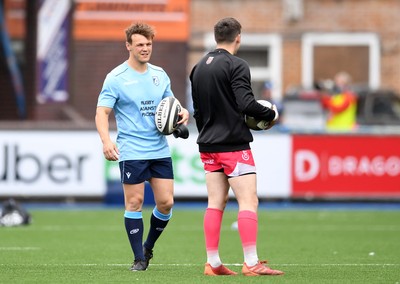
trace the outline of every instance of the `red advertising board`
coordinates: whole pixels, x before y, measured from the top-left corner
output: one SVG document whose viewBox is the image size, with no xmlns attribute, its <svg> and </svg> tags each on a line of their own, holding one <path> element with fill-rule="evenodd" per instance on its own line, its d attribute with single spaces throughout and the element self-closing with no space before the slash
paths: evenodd
<svg viewBox="0 0 400 284">
<path fill-rule="evenodd" d="M 381 198 L 400 197 L 400 136 L 358 136 L 340 135 L 336 136 L 324 135 L 294 135 L 292 142 L 292 197 L 339 198 Z"/>
</svg>

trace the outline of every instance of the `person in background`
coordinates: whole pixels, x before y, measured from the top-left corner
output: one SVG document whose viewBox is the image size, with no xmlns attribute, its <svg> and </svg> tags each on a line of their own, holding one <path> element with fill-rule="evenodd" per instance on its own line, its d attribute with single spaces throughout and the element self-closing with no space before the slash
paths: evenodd
<svg viewBox="0 0 400 284">
<path fill-rule="evenodd" d="M 244 116 L 248 115 L 274 123 L 280 117 L 275 105 L 272 109 L 263 106 L 256 101 L 251 87 L 250 70 L 248 64 L 243 60 L 235 56 L 241 44 L 241 25 L 235 18 L 224 18 L 214 25 L 214 34 L 217 45 L 215 50 L 210 52 L 201 59 L 192 70 L 190 74 L 195 122 L 199 133 L 197 140 L 201 159 L 204 165 L 208 198 L 208 206 L 204 215 L 204 230 L 207 258 L 203 274 L 211 276 L 224 275 L 236 275 L 237 273 L 224 266 L 219 256 L 219 241 L 223 215 L 228 199 L 229 188 L 232 188 L 239 206 L 238 217 L 238 229 L 243 250 L 244 260 L 241 273 L 246 276 L 273 275 L 283 275 L 282 271 L 272 269 L 266 265 L 266 261 L 260 261 L 257 254 L 258 208 L 258 201 L 256 179 L 256 169 L 250 145 L 254 138 L 244 120 Z"/>
<path fill-rule="evenodd" d="M 144 23 L 136 23 L 126 29 L 126 48 L 129 54 L 129 59 L 113 69 L 106 77 L 98 99 L 95 121 L 97 129 L 103 145 L 103 152 L 106 159 L 110 161 L 119 161 L 121 180 L 123 186 L 125 209 L 124 217 L 125 227 L 134 257 L 131 271 L 142 271 L 146 270 L 153 255 L 153 246 L 167 225 L 172 215 L 173 197 L 173 172 L 171 156 L 166 137 L 157 130 L 155 122 L 155 109 L 162 99 L 173 95 L 169 77 L 163 69 L 149 63 L 152 52 L 153 40 L 155 33 L 152 27 Z M 144 200 L 145 181 L 149 181 L 153 192 L 156 205 L 150 219 L 150 226 L 146 241 L 142 244 L 143 234 L 142 208 Z M 113 110 L 117 124 L 117 145 L 111 140 L 109 132 L 109 116 Z M 182 107 L 178 124 L 187 124 L 189 117 L 188 111 Z"/>
<path fill-rule="evenodd" d="M 326 127 L 328 131 L 347 131 L 354 130 L 357 126 L 356 122 L 357 104 L 357 97 L 350 87 L 351 79 L 350 75 L 346 72 L 341 71 L 335 75 L 332 89 L 328 90 L 329 94 L 324 93 L 321 97 L 321 102 L 323 107 L 327 112 L 327 118 Z"/>
</svg>

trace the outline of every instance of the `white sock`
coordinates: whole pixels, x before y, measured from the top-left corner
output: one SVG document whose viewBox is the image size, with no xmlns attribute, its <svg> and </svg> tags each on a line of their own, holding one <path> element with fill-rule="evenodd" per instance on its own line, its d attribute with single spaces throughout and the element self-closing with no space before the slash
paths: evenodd
<svg viewBox="0 0 400 284">
<path fill-rule="evenodd" d="M 244 251 L 244 260 L 248 267 L 249 266 L 253 266 L 257 264 L 258 262 L 258 257 L 257 253 L 256 246 L 248 246 Z"/>
<path fill-rule="evenodd" d="M 219 256 L 219 252 L 218 251 L 214 251 L 212 252 L 207 252 L 207 263 L 208 263 L 214 268 L 218 267 L 222 264 L 221 260 Z"/>
</svg>

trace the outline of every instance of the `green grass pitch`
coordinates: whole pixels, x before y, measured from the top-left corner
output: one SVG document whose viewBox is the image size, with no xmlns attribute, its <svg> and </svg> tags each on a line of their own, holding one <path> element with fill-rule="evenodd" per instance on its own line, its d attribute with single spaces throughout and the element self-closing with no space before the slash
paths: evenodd
<svg viewBox="0 0 400 284">
<path fill-rule="evenodd" d="M 258 254 L 261 259 L 268 259 L 271 267 L 285 271 L 285 276 L 245 277 L 241 275 L 235 276 L 209 277 L 203 275 L 204 264 L 206 260 L 202 227 L 203 217 L 203 208 L 190 209 L 178 207 L 174 209 L 173 218 L 156 245 L 153 258 L 147 272 L 131 272 L 129 268 L 133 259 L 123 224 L 123 207 L 115 209 L 53 210 L 32 209 L 33 224 L 23 227 L 0 227 L 0 283 L 182 283 L 308 283 L 400 283 L 400 211 L 346 210 L 259 210 Z M 236 220 L 237 210 L 229 210 L 225 212 L 220 243 L 220 254 L 223 261 L 232 269 L 239 272 L 243 258 L 238 232 L 231 229 L 231 224 Z M 146 232 L 151 209 L 143 211 Z"/>
</svg>

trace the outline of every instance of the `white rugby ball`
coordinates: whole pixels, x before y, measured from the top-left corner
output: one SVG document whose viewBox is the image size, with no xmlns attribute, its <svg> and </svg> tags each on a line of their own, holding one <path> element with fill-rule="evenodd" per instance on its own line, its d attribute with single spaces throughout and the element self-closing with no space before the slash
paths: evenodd
<svg viewBox="0 0 400 284">
<path fill-rule="evenodd" d="M 179 117 L 178 113 L 182 112 L 181 111 L 182 107 L 179 101 L 175 97 L 170 96 L 161 100 L 156 109 L 155 116 L 155 123 L 157 128 L 161 133 L 165 135 L 169 135 L 173 133 L 176 129 L 178 125 Z"/>
<path fill-rule="evenodd" d="M 268 121 L 256 119 L 253 117 L 245 115 L 245 122 L 250 129 L 255 130 L 266 130 L 269 128 L 270 124 L 270 122 Z M 257 100 L 258 103 L 262 104 L 262 105 L 271 109 L 272 108 L 272 104 L 269 101 L 265 100 Z"/>
</svg>

